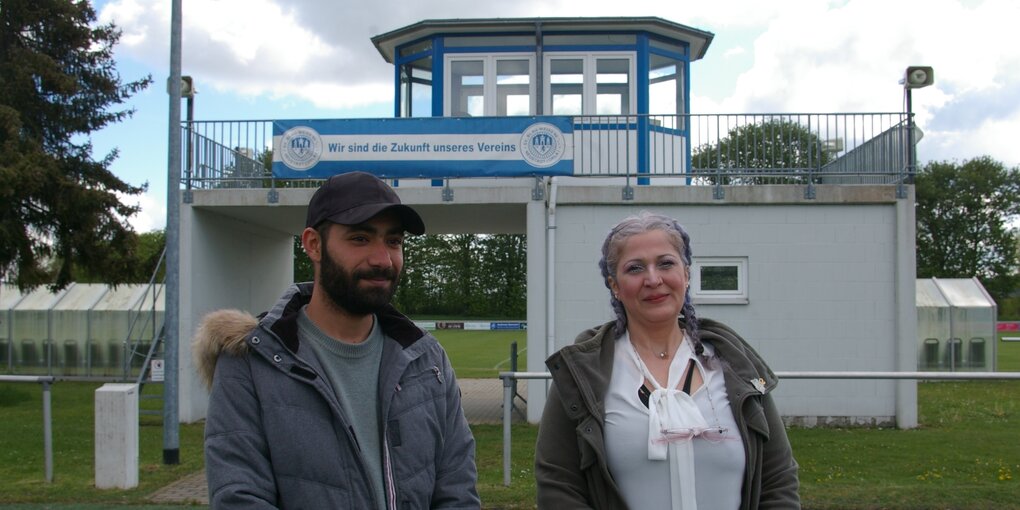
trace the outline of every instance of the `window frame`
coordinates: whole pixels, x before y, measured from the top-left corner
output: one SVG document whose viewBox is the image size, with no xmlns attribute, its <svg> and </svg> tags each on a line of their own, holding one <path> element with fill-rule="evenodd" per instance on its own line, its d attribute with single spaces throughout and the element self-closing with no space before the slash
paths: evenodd
<svg viewBox="0 0 1020 510">
<path fill-rule="evenodd" d="M 548 70 L 552 68 L 552 60 L 582 60 L 582 66 L 582 116 L 592 116 L 597 115 L 597 101 L 598 97 L 597 78 L 597 61 L 603 59 L 626 59 L 628 63 L 628 103 L 629 113 L 614 114 L 618 116 L 635 116 L 637 111 L 637 52 L 633 51 L 549 51 L 543 55 L 543 64 L 544 74 L 542 78 L 543 96 L 543 111 L 550 115 L 553 105 L 551 75 Z"/>
<path fill-rule="evenodd" d="M 691 266 L 691 273 L 690 280 L 692 301 L 696 304 L 749 304 L 748 277 L 748 257 L 694 257 Z M 737 271 L 737 290 L 702 290 L 701 271 L 703 267 L 735 267 Z"/>
<path fill-rule="evenodd" d="M 512 52 L 508 53 L 488 54 L 466 52 L 448 53 L 444 55 L 444 94 L 443 117 L 454 118 L 452 114 L 454 101 L 453 92 L 453 63 L 460 61 L 482 61 L 483 73 L 482 95 L 483 99 L 483 116 L 496 118 L 498 110 L 497 63 L 502 60 L 524 60 L 528 61 L 529 77 L 529 115 L 535 115 L 537 110 L 537 92 L 535 54 L 531 53 Z"/>
</svg>

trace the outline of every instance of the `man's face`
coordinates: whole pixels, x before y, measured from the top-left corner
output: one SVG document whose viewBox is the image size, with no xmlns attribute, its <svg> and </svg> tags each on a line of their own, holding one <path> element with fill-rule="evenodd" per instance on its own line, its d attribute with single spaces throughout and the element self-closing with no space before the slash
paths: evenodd
<svg viewBox="0 0 1020 510">
<path fill-rule="evenodd" d="M 404 235 L 403 228 L 395 214 L 383 213 L 359 225 L 332 225 L 323 240 L 318 283 L 333 303 L 352 315 L 364 315 L 375 313 L 390 302 L 396 291 L 403 263 L 402 250 Z"/>
</svg>

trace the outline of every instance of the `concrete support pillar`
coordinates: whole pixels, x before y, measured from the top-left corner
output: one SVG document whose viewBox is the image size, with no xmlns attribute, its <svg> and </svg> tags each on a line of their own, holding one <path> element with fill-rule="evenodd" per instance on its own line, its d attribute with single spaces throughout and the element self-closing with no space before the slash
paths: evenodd
<svg viewBox="0 0 1020 510">
<path fill-rule="evenodd" d="M 528 324 L 527 337 L 527 366 L 529 371 L 541 372 L 547 370 L 544 363 L 547 356 L 547 285 L 553 284 L 547 279 L 546 256 L 546 206 L 544 201 L 530 201 L 527 206 L 527 315 Z M 527 380 L 527 418 L 530 423 L 538 423 L 544 408 L 548 386 L 548 380 Z"/>
<path fill-rule="evenodd" d="M 105 384 L 95 391 L 95 486 L 100 489 L 127 489 L 137 487 L 139 474 L 139 389 L 137 384 Z"/>
<path fill-rule="evenodd" d="M 917 355 L 916 276 L 916 221 L 914 211 L 915 203 L 914 186 L 907 186 L 908 198 L 898 200 L 895 205 L 896 209 L 896 257 L 895 266 L 896 284 L 896 330 L 895 335 L 896 371 L 914 371 L 918 370 Z M 918 427 L 917 394 L 917 380 L 899 380 L 895 383 L 895 397 L 896 421 L 898 428 L 905 429 Z"/>
<path fill-rule="evenodd" d="M 284 232 L 258 228 L 225 216 L 186 205 L 181 210 L 181 230 L 180 321 L 181 343 L 179 351 L 180 403 L 179 416 L 182 423 L 191 423 L 205 418 L 209 394 L 199 382 L 191 355 L 191 341 L 198 324 L 207 313 L 221 308 L 234 308 L 256 314 L 269 309 L 293 281 L 293 237 L 296 232 Z"/>
</svg>

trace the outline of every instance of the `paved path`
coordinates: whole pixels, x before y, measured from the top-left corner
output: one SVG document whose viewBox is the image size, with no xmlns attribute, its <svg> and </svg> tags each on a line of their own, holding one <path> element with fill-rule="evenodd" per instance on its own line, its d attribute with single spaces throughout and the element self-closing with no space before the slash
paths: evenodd
<svg viewBox="0 0 1020 510">
<path fill-rule="evenodd" d="M 502 410 L 503 388 L 501 379 L 463 379 L 459 381 L 462 392 L 462 400 L 466 418 L 472 424 L 502 424 Z M 158 503 L 191 503 L 208 504 L 208 496 L 204 470 L 179 480 L 157 491 L 150 497 L 151 501 Z M 513 417 L 515 422 L 523 421 L 523 411 L 521 399 L 516 399 L 517 405 L 521 410 L 521 414 L 514 410 Z"/>
</svg>

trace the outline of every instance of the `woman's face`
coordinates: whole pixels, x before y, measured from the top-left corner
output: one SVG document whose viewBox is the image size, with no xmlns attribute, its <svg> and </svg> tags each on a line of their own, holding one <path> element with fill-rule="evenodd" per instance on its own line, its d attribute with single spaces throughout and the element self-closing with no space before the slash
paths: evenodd
<svg viewBox="0 0 1020 510">
<path fill-rule="evenodd" d="M 689 270 L 683 263 L 680 255 L 670 242 L 666 231 L 653 230 L 632 236 L 625 241 L 616 270 L 616 276 L 610 278 L 611 289 L 624 306 L 629 322 L 650 325 L 667 321 L 675 322 L 682 309 L 689 279 Z"/>
</svg>

